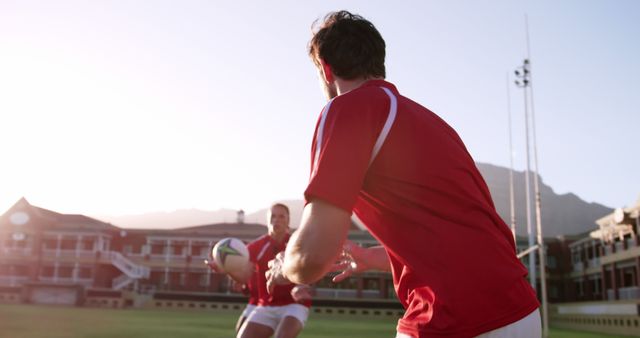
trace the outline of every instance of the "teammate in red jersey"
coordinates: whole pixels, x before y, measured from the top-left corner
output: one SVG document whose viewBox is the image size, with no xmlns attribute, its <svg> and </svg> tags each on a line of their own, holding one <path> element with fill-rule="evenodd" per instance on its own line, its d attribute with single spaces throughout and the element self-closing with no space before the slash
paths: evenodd
<svg viewBox="0 0 640 338">
<path fill-rule="evenodd" d="M 238 332 L 238 337 L 245 338 L 275 337 L 282 338 L 296 337 L 302 330 L 307 319 L 311 302 L 310 293 L 307 286 L 288 283 L 278 285 L 269 293 L 267 291 L 265 274 L 268 269 L 268 262 L 274 259 L 276 255 L 284 250 L 290 237 L 289 218 L 289 210 L 287 206 L 279 202 L 270 207 L 268 233 L 248 244 L 251 266 L 247 271 L 237 274 L 229 274 L 233 279 L 241 283 L 246 283 L 255 277 L 253 284 L 256 288 L 258 297 L 257 305 L 249 315 Z"/>
<path fill-rule="evenodd" d="M 366 249 L 348 244 L 349 256 L 355 260 L 354 266 L 337 278 L 342 279 L 354 271 L 369 269 L 391 270 L 398 298 L 407 311 L 397 326 L 397 337 L 472 337 L 489 333 L 494 337 L 539 337 L 541 331 L 537 297 L 525 278 L 527 271 L 516 257 L 513 236 L 496 211 L 486 184 L 462 141 L 454 130 L 436 114 L 401 94 L 393 84 L 385 81 L 385 42 L 372 23 L 357 15 L 341 11 L 327 15 L 309 44 L 309 52 L 330 100 L 319 117 L 312 147 L 311 176 L 305 195 L 306 202 L 301 226 L 288 243 L 284 260 L 269 272 L 273 282 L 285 279 L 298 283 L 312 283 L 323 277 L 331 268 L 343 249 L 352 214 L 358 217 L 381 243 L 381 247 Z"/>
</svg>

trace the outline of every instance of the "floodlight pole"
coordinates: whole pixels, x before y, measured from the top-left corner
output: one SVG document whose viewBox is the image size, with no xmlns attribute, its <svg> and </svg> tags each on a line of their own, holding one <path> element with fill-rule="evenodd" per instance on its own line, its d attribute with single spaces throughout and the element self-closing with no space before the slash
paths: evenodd
<svg viewBox="0 0 640 338">
<path fill-rule="evenodd" d="M 545 248 L 543 240 L 543 235 L 541 221 L 541 194 L 539 186 L 539 174 L 537 150 L 536 128 L 536 124 L 531 73 L 529 71 L 529 88 L 531 96 L 531 120 L 533 141 L 534 163 L 534 183 L 535 197 L 536 219 L 537 241 L 539 248 L 538 252 L 539 256 L 540 266 L 541 295 L 542 311 L 543 337 L 548 337 L 548 312 L 546 280 L 546 261 Z M 527 58 L 530 59 L 529 37 L 528 24 L 528 18 L 525 14 L 525 19 L 527 43 Z"/>
<path fill-rule="evenodd" d="M 526 149 L 526 167 L 525 178 L 526 216 L 528 240 L 528 246 L 531 247 L 534 245 L 534 235 L 531 222 L 530 179 L 530 166 L 529 123 L 529 113 L 528 92 L 527 88 L 529 85 L 529 60 L 525 59 L 522 66 L 515 70 L 515 74 L 518 79 L 515 82 L 517 86 L 524 89 L 524 101 Z M 529 266 L 529 273 L 530 283 L 533 288 L 536 289 L 536 260 L 535 253 L 531 252 L 528 256 Z"/>
<path fill-rule="evenodd" d="M 510 162 L 509 177 L 510 199 L 510 213 L 511 229 L 514 239 L 514 243 L 516 246 L 516 252 L 517 250 L 517 240 L 516 229 L 515 208 L 514 188 L 513 169 L 513 159 L 514 155 L 513 153 L 512 130 L 511 105 L 509 83 L 509 77 L 508 72 L 506 77 L 507 87 L 507 105 L 508 119 L 509 141 L 509 156 Z"/>
</svg>

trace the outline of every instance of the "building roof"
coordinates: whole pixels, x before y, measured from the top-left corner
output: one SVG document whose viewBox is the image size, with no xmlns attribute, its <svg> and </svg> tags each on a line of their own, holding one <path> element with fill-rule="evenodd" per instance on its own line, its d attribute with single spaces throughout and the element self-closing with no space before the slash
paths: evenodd
<svg viewBox="0 0 640 338">
<path fill-rule="evenodd" d="M 28 221 L 23 225 L 28 228 L 40 224 L 45 224 L 51 227 L 51 230 L 66 230 L 68 229 L 76 231 L 112 231 L 119 230 L 119 228 L 109 223 L 98 220 L 93 218 L 78 214 L 63 214 L 46 209 L 31 205 L 23 196 L 6 212 L 0 216 L 0 225 L 5 223 L 9 226 L 14 226 L 10 219 L 13 214 L 20 212 L 27 214 L 29 216 Z"/>
</svg>

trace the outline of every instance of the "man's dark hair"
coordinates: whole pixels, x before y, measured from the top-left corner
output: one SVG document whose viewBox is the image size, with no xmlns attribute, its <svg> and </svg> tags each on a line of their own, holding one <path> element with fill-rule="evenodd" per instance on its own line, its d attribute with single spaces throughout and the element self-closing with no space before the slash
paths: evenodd
<svg viewBox="0 0 640 338">
<path fill-rule="evenodd" d="M 360 16 L 344 10 L 327 14 L 309 44 L 309 54 L 316 65 L 320 67 L 320 59 L 331 67 L 332 72 L 338 77 L 349 80 L 361 77 L 368 78 L 386 76 L 384 61 L 385 61 L 385 41 L 372 23 Z"/>
</svg>

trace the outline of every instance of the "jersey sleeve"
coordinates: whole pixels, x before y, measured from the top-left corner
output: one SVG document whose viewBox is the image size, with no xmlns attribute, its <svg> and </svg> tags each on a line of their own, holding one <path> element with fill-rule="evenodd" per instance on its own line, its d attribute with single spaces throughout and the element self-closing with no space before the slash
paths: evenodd
<svg viewBox="0 0 640 338">
<path fill-rule="evenodd" d="M 389 100 L 381 89 L 373 88 L 375 95 L 366 95 L 369 91 L 355 95 L 338 96 L 327 104 L 318 121 L 312 145 L 311 171 L 309 183 L 305 191 L 305 203 L 317 198 L 325 201 L 347 211 L 351 212 L 363 184 L 369 165 L 374 145 L 388 114 Z"/>
</svg>

